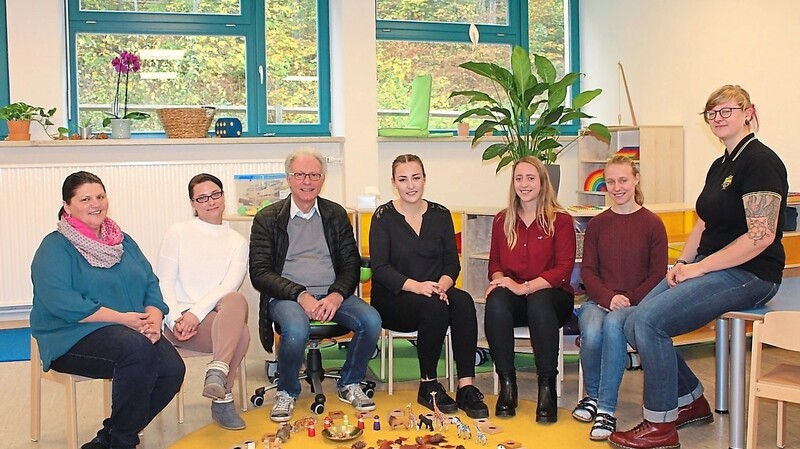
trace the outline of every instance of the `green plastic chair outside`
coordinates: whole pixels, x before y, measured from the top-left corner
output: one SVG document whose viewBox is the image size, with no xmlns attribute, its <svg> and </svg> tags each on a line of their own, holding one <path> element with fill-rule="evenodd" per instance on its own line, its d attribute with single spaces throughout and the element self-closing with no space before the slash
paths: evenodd
<svg viewBox="0 0 800 449">
<path fill-rule="evenodd" d="M 432 77 L 428 74 L 415 77 L 411 90 L 411 97 L 409 105 L 409 118 L 406 126 L 401 128 L 382 128 L 378 130 L 378 135 L 384 137 L 427 137 L 429 133 L 428 127 L 430 111 L 432 81 Z"/>
</svg>

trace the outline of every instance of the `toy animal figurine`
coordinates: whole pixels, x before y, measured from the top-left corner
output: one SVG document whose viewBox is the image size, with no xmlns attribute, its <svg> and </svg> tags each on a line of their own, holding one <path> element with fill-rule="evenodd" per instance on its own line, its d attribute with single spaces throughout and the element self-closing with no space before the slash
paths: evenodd
<svg viewBox="0 0 800 449">
<path fill-rule="evenodd" d="M 464 439 L 471 439 L 471 435 L 470 426 L 463 423 L 458 417 L 454 416 L 450 418 L 452 423 L 456 425 L 458 431 L 457 436 Z"/>
<path fill-rule="evenodd" d="M 289 423 L 284 423 L 278 430 L 275 437 L 276 440 L 280 440 L 281 443 L 285 443 L 289 440 L 291 436 L 292 427 Z"/>
<path fill-rule="evenodd" d="M 422 414 L 421 413 L 418 417 L 418 430 L 422 430 L 424 426 L 427 430 L 434 431 L 433 420 L 429 418 Z"/>
<path fill-rule="evenodd" d="M 447 431 L 447 422 L 446 418 L 444 414 L 438 407 L 436 397 L 436 390 L 431 392 L 433 406 L 434 418 L 433 420 L 437 431 Z"/>
<path fill-rule="evenodd" d="M 407 415 L 408 421 L 407 426 L 407 430 L 413 430 L 417 429 L 417 423 L 412 410 L 412 404 L 409 402 L 406 407 L 407 411 Z"/>
<path fill-rule="evenodd" d="M 475 430 L 476 438 L 480 445 L 486 445 L 487 443 L 487 434 L 481 431 L 481 429 L 477 426 L 476 425 Z"/>
<path fill-rule="evenodd" d="M 390 415 L 388 421 L 389 427 L 393 430 L 400 428 L 408 428 L 408 416 L 400 416 Z"/>
</svg>

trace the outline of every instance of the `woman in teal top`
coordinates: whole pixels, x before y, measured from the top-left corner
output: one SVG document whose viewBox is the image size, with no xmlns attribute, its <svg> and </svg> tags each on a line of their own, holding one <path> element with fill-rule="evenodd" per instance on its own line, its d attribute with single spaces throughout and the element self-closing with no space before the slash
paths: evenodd
<svg viewBox="0 0 800 449">
<path fill-rule="evenodd" d="M 180 389 L 185 369 L 182 359 L 171 344 L 161 337 L 163 315 L 168 312 L 152 268 L 134 241 L 107 217 L 108 201 L 102 181 L 95 175 L 82 171 L 68 175 L 62 188 L 63 203 L 57 229 L 45 237 L 36 252 L 31 267 L 33 287 L 33 305 L 30 316 L 31 330 L 38 343 L 44 368 L 87 377 L 112 379 L 112 410 L 94 439 L 81 449 L 135 448 L 139 441 L 138 435 Z"/>
</svg>

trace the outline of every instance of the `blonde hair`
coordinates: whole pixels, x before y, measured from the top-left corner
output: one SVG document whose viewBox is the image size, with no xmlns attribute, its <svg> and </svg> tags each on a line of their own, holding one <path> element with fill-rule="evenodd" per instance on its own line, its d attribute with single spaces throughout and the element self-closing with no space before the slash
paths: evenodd
<svg viewBox="0 0 800 449">
<path fill-rule="evenodd" d="M 639 171 L 635 164 L 634 160 L 627 156 L 621 155 L 615 155 L 607 161 L 605 169 L 612 165 L 621 165 L 630 167 L 634 176 L 634 177 L 639 176 Z M 637 204 L 641 206 L 644 202 L 644 198 L 643 193 L 641 190 L 640 183 L 637 183 L 635 187 L 634 196 L 634 200 Z"/>
<path fill-rule="evenodd" d="M 759 122 L 755 107 L 751 100 L 748 92 L 738 85 L 724 85 L 711 93 L 706 102 L 702 115 L 706 123 L 709 121 L 704 112 L 711 110 L 716 106 L 725 102 L 732 101 L 742 108 L 743 113 L 752 108 L 752 116 L 751 120 L 746 120 L 745 125 L 752 131 L 758 131 L 759 127 Z"/>
<path fill-rule="evenodd" d="M 536 221 L 543 230 L 547 236 L 552 236 L 555 230 L 554 225 L 557 213 L 566 211 L 557 201 L 555 191 L 551 184 L 549 176 L 543 163 L 538 159 L 532 156 L 525 156 L 513 164 L 508 206 L 505 211 L 504 232 L 509 249 L 515 248 L 518 238 L 516 230 L 517 213 L 521 208 L 521 201 L 516 193 L 513 173 L 519 164 L 526 163 L 534 166 L 538 173 L 540 185 L 540 192 L 537 198 L 536 211 Z"/>
</svg>

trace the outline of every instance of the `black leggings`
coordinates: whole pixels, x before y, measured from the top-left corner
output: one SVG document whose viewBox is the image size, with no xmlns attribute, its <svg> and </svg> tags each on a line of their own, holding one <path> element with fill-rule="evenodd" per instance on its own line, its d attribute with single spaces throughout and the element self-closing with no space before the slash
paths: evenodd
<svg viewBox="0 0 800 449">
<path fill-rule="evenodd" d="M 527 324 L 530 332 L 531 343 L 536 359 L 537 374 L 541 377 L 555 377 L 557 374 L 559 338 L 559 328 L 566 323 L 573 311 L 574 296 L 563 290 L 552 288 L 544 289 L 525 296 L 519 296 L 504 288 L 494 288 L 486 299 L 485 330 L 491 353 L 497 372 L 507 372 L 515 369 L 514 362 L 514 347 L 513 328 Z"/>
<path fill-rule="evenodd" d="M 451 337 L 458 378 L 475 377 L 474 363 L 477 340 L 477 319 L 473 299 L 467 292 L 453 287 L 447 291 L 449 305 L 436 296 L 428 297 L 404 291 L 396 295 L 374 284 L 370 303 L 381 315 L 383 328 L 401 332 L 418 331 L 417 342 L 418 357 L 420 368 L 420 378 L 425 379 L 437 379 L 437 368 L 447 328 L 451 326 Z"/>
</svg>

